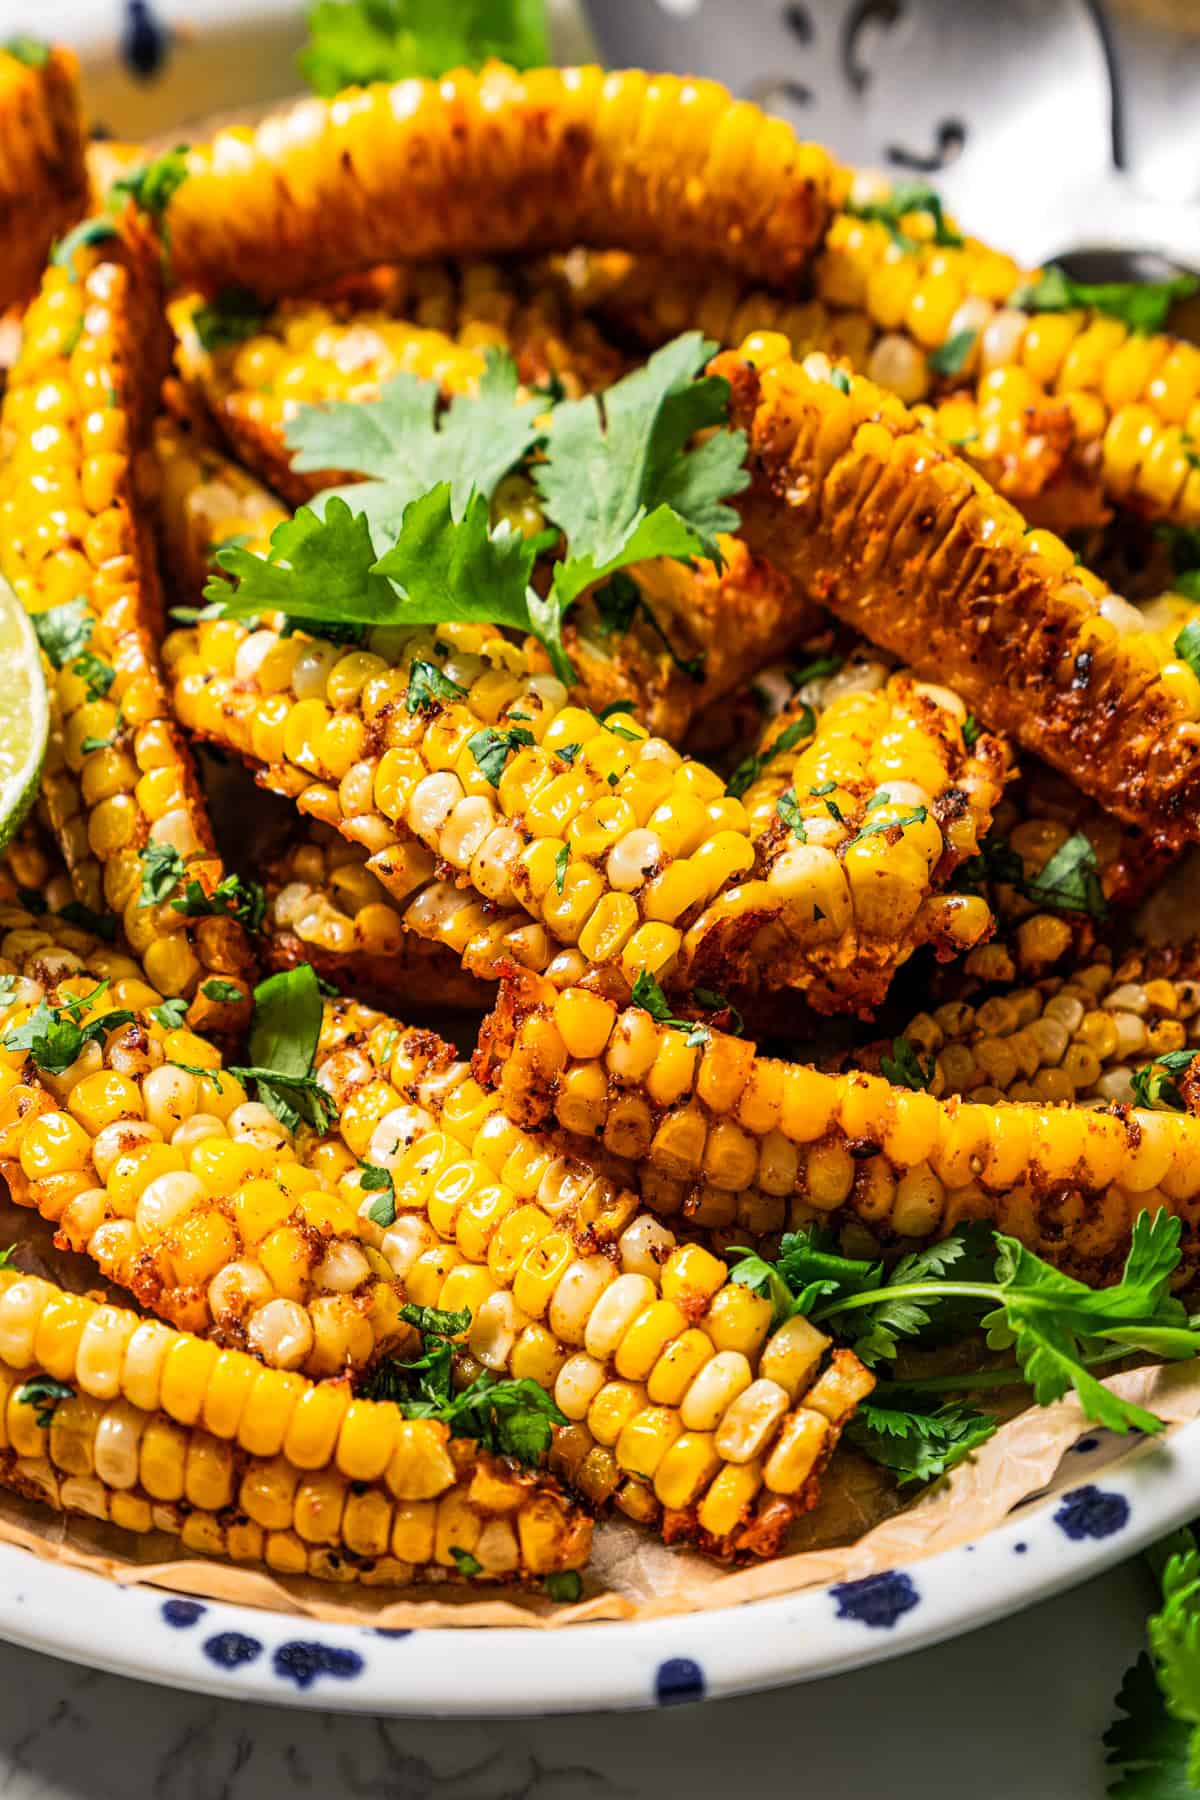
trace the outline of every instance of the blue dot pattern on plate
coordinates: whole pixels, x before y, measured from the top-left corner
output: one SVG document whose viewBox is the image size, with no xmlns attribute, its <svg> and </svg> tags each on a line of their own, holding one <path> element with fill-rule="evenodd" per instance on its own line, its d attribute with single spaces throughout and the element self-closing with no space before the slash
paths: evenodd
<svg viewBox="0 0 1200 1800">
<path fill-rule="evenodd" d="M 120 38 L 120 53 L 131 73 L 140 80 L 151 81 L 160 73 L 167 59 L 170 43 L 170 30 L 156 17 L 149 0 L 127 0 L 125 21 Z"/>
<path fill-rule="evenodd" d="M 1054 1515 L 1055 1522 L 1069 1538 L 1076 1541 L 1105 1538 L 1121 1530 L 1129 1521 L 1130 1509 L 1128 1501 L 1118 1493 L 1105 1491 L 1093 1485 L 1087 1485 L 1067 1494 Z"/>
<path fill-rule="evenodd" d="M 341 1679 L 350 1679 L 358 1675 L 364 1667 L 363 1657 L 351 1649 L 330 1646 L 314 1641 L 291 1640 L 281 1645 L 275 1650 L 272 1661 L 275 1673 L 282 1678 L 293 1680 L 300 1689 L 307 1689 L 322 1673 Z"/>
<path fill-rule="evenodd" d="M 893 1628 L 902 1615 L 918 1605 L 920 1596 L 910 1577 L 899 1571 L 885 1571 L 859 1580 L 835 1584 L 830 1591 L 837 1604 L 837 1616 L 853 1620 L 872 1628 Z"/>
<path fill-rule="evenodd" d="M 655 1688 L 657 1701 L 661 1706 L 702 1699 L 705 1692 L 705 1679 L 700 1665 L 691 1658 L 671 1658 L 662 1662 L 657 1669 Z"/>
<path fill-rule="evenodd" d="M 260 1640 L 237 1631 L 229 1631 L 213 1635 L 203 1643 L 204 1655 L 219 1668 L 231 1670 L 254 1661 L 262 1654 L 263 1646 Z"/>
<path fill-rule="evenodd" d="M 376 1636 L 398 1640 L 406 1638 L 413 1634 L 412 1628 L 388 1628 L 377 1627 L 371 1628 Z"/>
<path fill-rule="evenodd" d="M 1100 1442 L 1099 1438 L 1095 1436 L 1088 1436 L 1080 1439 L 1073 1447 L 1074 1454 L 1086 1454 L 1097 1448 Z"/>
<path fill-rule="evenodd" d="M 178 1629 L 186 1628 L 194 1625 L 207 1610 L 204 1605 L 194 1600 L 178 1599 L 169 1599 L 162 1604 L 161 1610 L 164 1621 L 169 1625 Z"/>
</svg>

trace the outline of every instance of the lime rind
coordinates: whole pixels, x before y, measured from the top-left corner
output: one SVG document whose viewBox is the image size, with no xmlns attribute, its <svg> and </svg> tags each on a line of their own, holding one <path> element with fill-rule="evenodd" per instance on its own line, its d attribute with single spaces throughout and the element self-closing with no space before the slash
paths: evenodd
<svg viewBox="0 0 1200 1800">
<path fill-rule="evenodd" d="M 39 645 L 30 619 L 9 585 L 0 578 L 0 851 L 8 845 L 33 805 L 41 777 L 49 734 L 49 703 Z"/>
</svg>

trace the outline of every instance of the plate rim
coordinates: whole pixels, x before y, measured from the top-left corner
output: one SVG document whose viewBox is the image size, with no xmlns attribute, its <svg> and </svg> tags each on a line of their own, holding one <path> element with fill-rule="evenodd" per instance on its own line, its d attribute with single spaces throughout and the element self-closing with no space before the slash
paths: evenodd
<svg viewBox="0 0 1200 1800">
<path fill-rule="evenodd" d="M 123 1676 L 219 1697 L 343 1712 L 426 1718 L 486 1718 L 643 1709 L 818 1680 L 931 1646 L 1022 1610 L 1104 1571 L 1195 1515 L 1200 1460 L 1200 1419 L 1142 1441 L 1097 1475 L 1028 1502 L 981 1538 L 901 1565 L 862 1584 L 822 1583 L 791 1594 L 729 1607 L 646 1620 L 593 1622 L 549 1632 L 517 1627 L 420 1627 L 395 1633 L 360 1624 L 329 1624 L 229 1601 L 195 1600 L 143 1583 L 122 1583 L 0 1543 L 0 1639 Z"/>
</svg>

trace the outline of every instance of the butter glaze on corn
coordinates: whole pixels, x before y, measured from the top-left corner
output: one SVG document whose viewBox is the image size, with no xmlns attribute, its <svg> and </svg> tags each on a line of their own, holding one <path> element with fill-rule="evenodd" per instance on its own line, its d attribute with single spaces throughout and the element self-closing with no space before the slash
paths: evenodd
<svg viewBox="0 0 1200 1800">
<path fill-rule="evenodd" d="M 186 918 L 168 904 L 141 907 L 142 851 L 148 844 L 173 847 L 208 892 L 223 874 L 191 758 L 169 706 L 158 661 L 163 606 L 136 465 L 148 435 L 165 353 L 155 267 L 130 254 L 128 261 L 103 261 L 87 249 L 77 253 L 74 268 L 50 267 L 24 321 L 21 353 L 12 373 L 0 420 L 0 566 L 30 613 L 83 599 L 92 625 L 89 648 L 115 672 L 107 693 L 93 700 L 73 663 L 48 673 L 54 731 L 42 790 L 64 855 L 84 904 L 119 915 L 127 941 L 143 959 L 150 979 L 165 993 L 192 998 L 189 1018 L 197 1025 L 228 1032 L 247 1017 L 251 953 L 242 927 L 227 917 Z M 196 995 L 208 975 L 235 983 L 246 1001 L 214 1003 Z"/>
<path fill-rule="evenodd" d="M 0 245 L 0 313 L 34 293 L 52 242 L 84 213 L 88 200 L 88 184 L 84 161 L 84 137 L 76 56 L 63 48 L 52 48 L 43 66 L 35 69 L 0 47 Z"/>
<path fill-rule="evenodd" d="M 819 1476 L 847 1419 L 874 1382 L 868 1371 L 803 1319 L 772 1330 L 770 1304 L 730 1280 L 725 1263 L 697 1244 L 683 1244 L 627 1190 L 507 1120 L 451 1049 L 425 1030 L 407 1030 L 348 1001 L 327 1004 L 318 1075 L 339 1106 L 341 1139 L 354 1156 L 391 1171 L 397 1222 L 384 1228 L 366 1218 L 379 1192 L 361 1189 L 358 1169 L 342 1174 L 342 1191 L 361 1206 L 366 1229 L 418 1305 L 472 1310 L 463 1350 L 470 1366 L 531 1379 L 550 1390 L 571 1424 L 557 1432 L 552 1462 L 576 1490 L 595 1503 L 612 1499 L 631 1516 L 724 1557 L 762 1556 L 778 1549 L 793 1518 L 816 1502 Z"/>
<path fill-rule="evenodd" d="M 462 1578 L 458 1550 L 476 1558 L 475 1583 L 534 1577 L 586 1563 L 592 1523 L 547 1473 L 520 1471 L 431 1420 L 405 1420 L 393 1403 L 356 1399 L 346 1381 L 309 1382 L 119 1308 L 63 1292 L 48 1281 L 0 1270 L 0 1482 L 57 1510 L 94 1517 L 135 1532 L 166 1531 L 188 1552 L 264 1564 L 278 1573 L 399 1586 L 421 1577 Z M 39 1407 L 22 1399 L 23 1383 L 38 1374 L 72 1386 L 74 1393 L 55 1402 L 49 1425 L 38 1425 Z"/>
<path fill-rule="evenodd" d="M 102 1272 L 166 1319 L 225 1344 L 247 1346 L 271 1366 L 326 1376 L 364 1365 L 399 1335 L 399 1287 L 386 1263 L 361 1243 L 355 1212 L 337 1193 L 335 1179 L 323 1179 L 298 1160 L 300 1149 L 284 1126 L 227 1071 L 214 1047 L 187 1029 L 167 1029 L 149 1011 L 162 1000 L 131 959 L 51 915 L 36 917 L 8 904 L 0 907 L 0 970 L 18 977 L 12 1000 L 0 1007 L 0 1038 L 19 1027 L 44 997 L 53 1006 L 108 979 L 112 985 L 82 1020 L 124 1008 L 136 1015 L 86 1048 L 62 1075 L 45 1074 L 23 1052 L 0 1049 L 0 1169 L 15 1199 L 55 1224 L 60 1244 L 90 1254 Z"/>
<path fill-rule="evenodd" d="M 405 81 L 329 101 L 310 99 L 255 128 L 233 127 L 189 154 L 189 179 L 175 192 L 165 217 L 179 284 L 211 290 L 239 282 L 264 295 L 300 290 L 382 263 L 599 244 L 726 262 L 753 278 L 785 285 L 803 274 L 848 181 L 822 148 L 799 142 L 790 127 L 708 81 L 590 67 L 516 71 L 491 63 L 478 75 L 459 70 L 437 82 Z"/>
<path fill-rule="evenodd" d="M 649 1165 L 665 1178 L 672 1211 L 704 1182 L 736 1192 L 749 1186 L 787 1199 L 792 1223 L 857 1218 L 883 1241 L 942 1237 L 964 1218 L 986 1218 L 1060 1266 L 1091 1281 L 1117 1272 L 1137 1212 L 1164 1206 L 1183 1220 L 1185 1266 L 1193 1269 L 1200 1255 L 1200 1118 L 1156 1111 L 1040 1105 L 977 1105 L 898 1087 L 868 1072 L 833 1075 L 761 1056 L 753 1044 L 712 1030 L 706 1044 L 688 1047 L 685 1033 L 583 988 L 552 991 L 527 978 L 502 984 L 500 1005 L 486 1026 L 474 1063 L 477 1078 L 496 1093 L 507 1115 L 529 1128 L 554 1120 L 576 1138 Z"/>
<path fill-rule="evenodd" d="M 1046 531 L 1026 535 L 1022 517 L 957 460 L 895 399 L 859 377 L 842 392 L 825 357 L 792 362 L 785 338 L 763 335 L 712 364 L 733 384 L 733 421 L 748 428 L 754 484 L 741 509 L 748 544 L 869 638 L 935 679 L 949 680 L 983 721 L 1016 737 L 1121 818 L 1174 843 L 1200 834 L 1200 683 L 1185 662 L 1162 659 L 1136 612 L 1076 561 L 1066 545 Z"/>
<path fill-rule="evenodd" d="M 762 861 L 747 808 L 713 771 L 652 737 L 627 713 L 604 724 L 569 698 L 554 676 L 533 673 L 523 651 L 485 628 L 450 625 L 417 632 L 375 631 L 362 651 L 215 620 L 172 635 L 164 650 L 180 723 L 262 766 L 266 783 L 372 852 L 371 867 L 401 902 L 431 882 L 437 860 L 496 908 L 521 907 L 557 942 L 578 952 L 583 964 L 612 965 L 630 986 L 642 969 L 668 980 L 785 982 L 810 990 L 817 1005 L 856 1004 L 879 974 L 858 968 L 849 889 L 840 859 L 798 855 Z M 950 866 L 983 829 L 1005 765 L 1003 748 L 988 738 L 967 758 L 955 709 L 915 692 L 916 721 L 908 721 L 902 684 L 892 694 L 877 755 L 880 770 L 922 732 L 926 763 L 937 757 L 967 787 L 952 800 L 947 782 L 946 844 L 939 826 L 933 867 Z M 885 961 L 934 882 L 923 857 L 916 889 L 916 853 L 902 844 L 893 881 L 891 828 L 870 835 L 862 888 L 890 887 L 892 908 L 879 901 L 871 922 L 890 933 Z M 985 905 L 957 896 L 925 917 L 922 934 L 962 949 L 979 940 L 991 922 Z M 414 659 L 434 662 L 465 689 L 465 697 L 428 712 L 407 712 L 408 670 Z M 494 788 L 480 769 L 468 742 L 480 729 L 509 727 L 515 714 L 534 743 L 516 745 Z M 759 933 L 770 928 L 788 946 L 788 960 L 758 957 Z M 828 886 L 842 886 L 831 929 L 813 915 Z M 811 964 L 805 954 L 809 942 L 822 948 Z M 839 956 L 823 947 L 836 934 Z"/>
</svg>

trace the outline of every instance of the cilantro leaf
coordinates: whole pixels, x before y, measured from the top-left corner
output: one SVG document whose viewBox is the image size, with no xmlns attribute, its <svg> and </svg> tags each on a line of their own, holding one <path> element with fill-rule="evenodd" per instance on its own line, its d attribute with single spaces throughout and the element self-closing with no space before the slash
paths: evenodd
<svg viewBox="0 0 1200 1800">
<path fill-rule="evenodd" d="M 188 145 L 180 144 L 170 151 L 121 175 L 113 182 L 109 196 L 110 204 L 128 198 L 154 221 L 161 224 L 174 194 L 188 177 L 187 158 Z"/>
<path fill-rule="evenodd" d="M 396 1220 L 395 1192 L 391 1172 L 377 1165 L 363 1164 L 359 1186 L 366 1192 L 378 1191 L 379 1196 L 368 1209 L 367 1216 L 376 1224 L 384 1228 L 390 1227 Z"/>
<path fill-rule="evenodd" d="M 936 1065 L 936 1059 L 931 1056 L 927 1067 L 921 1063 L 919 1056 L 907 1038 L 901 1035 L 893 1040 L 892 1056 L 881 1056 L 880 1069 L 884 1077 L 895 1086 L 900 1086 L 916 1091 L 927 1090 L 933 1077 Z"/>
<path fill-rule="evenodd" d="M 489 726 L 473 734 L 466 743 L 482 775 L 494 788 L 498 788 L 509 756 L 522 747 L 533 745 L 536 740 L 527 727 L 516 726 L 501 732 Z"/>
<path fill-rule="evenodd" d="M 794 788 L 789 788 L 777 799 L 776 812 L 798 841 L 803 844 L 807 842 L 807 833 L 805 823 Z"/>
<path fill-rule="evenodd" d="M 546 409 L 538 399 L 518 400 L 519 375 L 508 353 L 489 347 L 476 395 L 456 395 L 442 411 L 438 384 L 403 372 L 384 385 L 375 401 L 301 407 L 286 428 L 285 441 L 295 453 L 291 465 L 299 472 L 339 469 L 368 478 L 360 483 L 326 490 L 315 498 L 312 508 L 320 517 L 337 498 L 366 518 L 369 534 L 379 546 L 392 543 L 404 524 L 406 509 L 431 490 L 448 484 L 452 517 L 461 520 L 474 494 L 489 500 L 499 480 L 523 459 L 544 434 L 537 417 Z"/>
<path fill-rule="evenodd" d="M 1135 332 L 1150 333 L 1161 331 L 1175 302 L 1196 293 L 1200 284 L 1194 276 L 1183 275 L 1164 282 L 1116 282 L 1089 284 L 1076 281 L 1057 265 L 1050 265 L 1035 282 L 1023 284 L 1010 296 L 1008 304 L 1021 310 L 1051 312 L 1085 308 L 1119 319 Z"/>
<path fill-rule="evenodd" d="M 212 301 L 200 304 L 193 312 L 191 322 L 201 347 L 210 353 L 242 342 L 260 331 L 265 317 L 264 308 L 250 289 L 235 285 L 220 290 Z"/>
<path fill-rule="evenodd" d="M 392 622 L 410 624 L 473 620 L 529 630 L 532 623 L 529 584 L 539 545 L 506 526 L 490 530 L 488 501 L 481 492 L 470 497 L 460 521 L 453 520 L 451 484 L 443 482 L 407 506 L 400 535 L 391 549 L 375 564 L 376 577 L 389 576 L 404 590 L 391 607 Z"/>
<path fill-rule="evenodd" d="M 336 1107 L 312 1074 L 323 1016 L 323 1003 L 315 973 L 307 962 L 268 977 L 254 988 L 254 1006 L 248 1040 L 249 1064 L 230 1066 L 229 1073 L 255 1083 L 258 1099 L 293 1131 L 302 1120 L 324 1132 L 337 1121 Z"/>
<path fill-rule="evenodd" d="M 801 705 L 796 716 L 764 750 L 748 754 L 736 767 L 726 787 L 726 795 L 740 799 L 760 777 L 766 768 L 777 755 L 786 754 L 805 738 L 811 737 L 816 729 L 816 714 L 807 703 Z"/>
<path fill-rule="evenodd" d="M 59 1006 L 50 1006 L 43 997 L 28 1019 L 5 1035 L 2 1041 L 4 1049 L 29 1053 L 37 1067 L 46 1074 L 61 1075 L 75 1062 L 87 1044 L 134 1020 L 134 1012 L 127 1010 L 115 1010 L 91 1021 L 84 1027 L 78 1021 L 106 992 L 111 982 L 105 978 L 86 995 L 70 997 Z"/>
<path fill-rule="evenodd" d="M 850 216 L 880 222 L 887 227 L 894 243 L 905 252 L 918 250 L 921 245 L 903 231 L 901 222 L 907 214 L 924 212 L 934 224 L 934 242 L 941 246 L 954 247 L 962 245 L 963 239 L 946 221 L 941 197 L 927 184 L 919 182 L 897 182 L 885 198 L 862 203 L 847 202 L 844 209 Z"/>
<path fill-rule="evenodd" d="M 179 1029 L 183 1025 L 187 1010 L 187 1001 L 181 997 L 174 997 L 164 1001 L 159 1005 L 150 1009 L 151 1016 L 166 1030 Z"/>
<path fill-rule="evenodd" d="M 927 354 L 927 364 L 934 373 L 946 377 L 952 377 L 963 374 L 979 333 L 971 329 L 965 329 L 950 336 L 942 345 Z"/>
<path fill-rule="evenodd" d="M 1133 1074 L 1131 1083 L 1136 1103 L 1147 1108 L 1160 1108 L 1164 1110 L 1187 1111 L 1187 1103 L 1171 1076 L 1187 1069 L 1200 1051 L 1192 1048 L 1163 1053 L 1144 1065 Z"/>
<path fill-rule="evenodd" d="M 962 735 L 965 747 L 969 750 L 973 749 L 979 738 L 982 734 L 983 728 L 973 713 L 968 713 L 963 721 L 962 730 Z"/>
<path fill-rule="evenodd" d="M 466 690 L 448 677 L 435 665 L 418 658 L 411 663 L 408 688 L 405 698 L 406 711 L 410 714 L 435 711 L 444 703 L 452 703 L 466 697 Z"/>
<path fill-rule="evenodd" d="M 36 1407 L 35 1422 L 39 1428 L 46 1429 L 51 1425 L 55 1411 L 62 1400 L 73 1398 L 76 1392 L 69 1384 L 43 1374 L 38 1374 L 27 1379 L 17 1391 L 18 1403 Z"/>
<path fill-rule="evenodd" d="M 161 903 L 176 891 L 186 872 L 181 854 L 173 845 L 150 843 L 140 853 L 142 873 L 138 904 L 139 909 Z"/>
<path fill-rule="evenodd" d="M 1023 883 L 1023 890 L 1029 898 L 1060 910 L 1083 912 L 1097 919 L 1107 918 L 1107 907 L 1100 878 L 1099 866 L 1094 846 L 1083 832 L 1075 832 L 1057 850 L 1033 879 Z"/>
<path fill-rule="evenodd" d="M 26 34 L 15 34 L 0 43 L 0 48 L 15 59 L 31 69 L 40 70 L 48 64 L 50 57 L 50 47 L 45 43 Z"/>
<path fill-rule="evenodd" d="M 119 928 L 119 922 L 113 914 L 99 914 L 79 900 L 71 900 L 58 909 L 58 917 L 83 929 L 108 942 L 114 942 Z"/>
<path fill-rule="evenodd" d="M 354 514 L 344 500 L 333 497 L 322 516 L 306 505 L 272 530 L 269 556 L 264 557 L 235 544 L 216 552 L 215 561 L 237 584 L 215 574 L 204 587 L 204 598 L 226 617 L 252 616 L 262 612 L 278 611 L 319 628 L 321 621 L 385 622 L 396 598 L 390 584 L 374 570 L 376 556 L 367 522 L 362 513 Z"/>
<path fill-rule="evenodd" d="M 188 879 L 182 896 L 171 901 L 172 908 L 189 917 L 212 916 L 233 918 L 251 931 L 256 931 L 261 925 L 265 912 L 265 896 L 261 885 L 252 880 L 245 880 L 234 873 L 223 878 L 209 894 L 205 892 L 198 879 Z"/>
<path fill-rule="evenodd" d="M 1173 647 L 1175 655 L 1189 667 L 1196 676 L 1200 679 L 1200 619 L 1193 618 L 1187 621 L 1176 636 Z M 1200 570 L 1192 572 L 1200 575 Z"/>
<path fill-rule="evenodd" d="M 806 665 L 786 670 L 786 677 L 794 692 L 811 682 L 820 680 L 841 670 L 845 662 L 845 658 L 835 653 L 815 658 Z"/>
<path fill-rule="evenodd" d="M 744 432 L 721 431 L 690 450 L 686 441 L 697 431 L 726 421 L 729 387 L 722 378 L 696 374 L 716 347 L 696 331 L 675 338 L 601 395 L 561 403 L 553 412 L 545 460 L 533 469 L 534 480 L 548 516 L 566 536 L 569 553 L 555 568 L 553 593 L 561 613 L 588 587 L 631 563 L 657 556 L 688 558 L 700 554 L 719 562 L 718 533 L 735 529 L 739 518 L 724 501 L 747 486 Z"/>
<path fill-rule="evenodd" d="M 218 978 L 207 979 L 201 986 L 200 992 L 206 999 L 218 1004 L 239 1004 L 243 997 L 242 990 L 233 982 Z"/>
<path fill-rule="evenodd" d="M 72 663 L 72 670 L 84 683 L 86 700 L 91 702 L 105 697 L 115 681 L 115 670 L 94 652 L 87 650 Z"/>
<path fill-rule="evenodd" d="M 85 599 L 78 598 L 34 614 L 32 620 L 38 641 L 54 669 L 60 670 L 86 651 L 91 638 L 93 619 Z"/>
<path fill-rule="evenodd" d="M 990 1438 L 998 1427 L 998 1419 L 952 1400 L 929 1407 L 922 1396 L 890 1391 L 887 1405 L 871 1401 L 862 1402 L 846 1433 L 850 1442 L 882 1466 L 894 1472 L 900 1485 L 916 1481 L 927 1482 L 942 1476 Z"/>
<path fill-rule="evenodd" d="M 580 1599 L 583 1589 L 582 1578 L 578 1570 L 562 1570 L 549 1573 L 544 1579 L 544 1587 L 549 1598 L 556 1603 L 567 1604 L 576 1602 Z"/>
<path fill-rule="evenodd" d="M 412 75 L 432 80 L 457 67 L 479 68 L 492 57 L 520 69 L 543 66 L 551 61 L 543 0 L 456 0 L 452 7 L 443 0 L 319 0 L 307 13 L 309 40 L 299 59 L 300 72 L 318 94 L 331 97 L 347 86 L 396 81 Z"/>
<path fill-rule="evenodd" d="M 660 984 L 652 972 L 642 967 L 635 978 L 632 988 L 632 1000 L 634 1005 L 644 1008 L 656 1022 L 687 1031 L 691 1033 L 696 1029 L 692 1021 L 679 1019 L 672 1013 L 670 1005 Z M 704 1042 L 708 1035 L 706 1030 Z"/>
<path fill-rule="evenodd" d="M 1191 1777 L 1193 1732 L 1186 1721 L 1170 1716 L 1156 1681 L 1154 1664 L 1145 1652 L 1126 1673 L 1116 1701 L 1121 1713 L 1104 1736 L 1108 1763 L 1120 1772 L 1108 1790 L 1111 1800 L 1194 1800 L 1197 1789 Z"/>
</svg>

